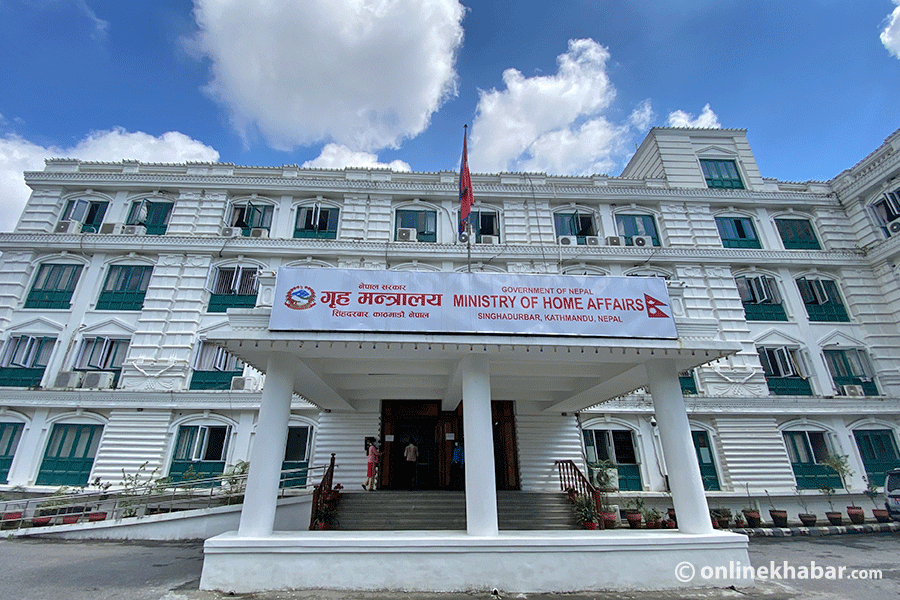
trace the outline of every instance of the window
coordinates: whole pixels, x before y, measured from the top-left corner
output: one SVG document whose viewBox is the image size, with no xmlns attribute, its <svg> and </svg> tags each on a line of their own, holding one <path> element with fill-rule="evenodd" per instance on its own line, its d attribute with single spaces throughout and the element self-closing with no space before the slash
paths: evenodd
<svg viewBox="0 0 900 600">
<path fill-rule="evenodd" d="M 886 193 L 872 205 L 872 209 L 880 223 L 886 236 L 891 235 L 889 231 L 888 226 L 891 222 L 900 219 L 900 188 Z"/>
<path fill-rule="evenodd" d="M 683 395 L 698 395 L 698 390 L 693 370 L 688 370 L 679 373 L 679 380 L 681 389 Z"/>
<path fill-rule="evenodd" d="M 802 356 L 798 350 L 785 347 L 758 347 L 757 351 L 765 374 L 769 390 L 772 394 L 796 396 L 812 396 L 812 390 L 808 380 L 809 373 Z"/>
<path fill-rule="evenodd" d="M 819 431 L 785 431 L 783 435 L 787 451 L 797 483 L 797 487 L 801 489 L 818 489 L 825 485 L 840 490 L 843 486 L 840 476 L 832 469 L 822 463 L 826 460 L 830 452 L 825 432 Z"/>
<path fill-rule="evenodd" d="M 293 237 L 296 238 L 336 239 L 339 219 L 339 209 L 334 207 L 323 207 L 318 204 L 311 206 L 299 207 Z"/>
<path fill-rule="evenodd" d="M 859 349 L 847 349 L 845 350 L 824 350 L 825 361 L 839 394 L 844 396 L 859 395 L 874 396 L 878 395 L 878 389 L 874 380 L 874 374 L 866 352 Z"/>
<path fill-rule="evenodd" d="M 248 202 L 246 204 L 233 206 L 230 224 L 231 227 L 241 227 L 243 236 L 250 236 L 251 229 L 264 229 L 269 232 L 271 226 L 274 210 L 274 206 L 271 205 Z"/>
<path fill-rule="evenodd" d="M 282 471 L 291 471 L 287 473 L 282 473 L 281 480 L 281 487 L 301 487 L 306 485 L 309 462 L 309 446 L 311 439 L 311 426 L 289 426 L 284 459 L 282 466 Z"/>
<path fill-rule="evenodd" d="M 224 471 L 228 438 L 230 427 L 223 425 L 201 425 L 189 426 L 181 425 L 179 430 L 169 474 L 173 479 L 192 479 L 221 475 Z"/>
<path fill-rule="evenodd" d="M 661 246 L 655 223 L 654 217 L 649 215 L 640 215 L 616 214 L 616 223 L 618 234 L 625 238 L 626 245 L 634 245 L 634 236 L 647 236 L 652 237 L 652 246 Z"/>
<path fill-rule="evenodd" d="M 112 265 L 109 270 L 107 277 L 96 306 L 97 310 L 116 310 L 141 311 L 153 268 L 149 266 L 127 265 Z"/>
<path fill-rule="evenodd" d="M 586 236 L 595 236 L 597 231 L 594 224 L 593 214 L 582 211 L 576 211 L 574 212 L 560 212 L 554 213 L 554 224 L 557 237 L 566 236 L 573 236 L 577 237 L 577 244 L 582 245 L 586 245 Z"/>
<path fill-rule="evenodd" d="M 437 242 L 436 228 L 437 212 L 430 210 L 413 210 L 397 209 L 396 214 L 395 241 L 398 241 L 399 229 L 403 228 L 416 229 L 416 240 L 424 242 Z"/>
<path fill-rule="evenodd" d="M 162 235 L 166 233 L 168 223 L 174 203 L 162 201 L 153 201 L 146 199 L 133 202 L 126 224 L 131 225 L 141 225 L 145 226 L 147 235 Z"/>
<path fill-rule="evenodd" d="M 23 423 L 5 422 L 0 422 L 0 481 L 7 482 L 9 470 L 23 429 Z"/>
<path fill-rule="evenodd" d="M 475 236 L 474 243 L 482 243 L 482 236 L 496 236 L 499 242 L 499 223 L 497 213 L 492 211 L 471 211 L 469 219 Z"/>
<path fill-rule="evenodd" d="M 894 431 L 887 429 L 880 429 L 878 430 L 854 430 L 854 437 L 862 459 L 868 481 L 873 484 L 880 485 L 884 483 L 887 472 L 896 468 L 900 468 L 900 454 L 898 454 Z M 2 450 L 2 444 L 0 444 L 0 450 Z"/>
<path fill-rule="evenodd" d="M 834 281 L 823 279 L 811 279 L 803 277 L 796 280 L 800 294 L 805 304 L 808 315 L 810 321 L 823 322 L 849 322 L 849 318 L 841 299 L 836 285 Z"/>
<path fill-rule="evenodd" d="M 82 270 L 82 265 L 52 264 L 42 264 L 39 269 L 33 285 L 24 304 L 24 308 L 63 309 L 71 309 L 71 299 Z"/>
<path fill-rule="evenodd" d="M 817 250 L 822 249 L 820 245 L 810 221 L 806 219 L 776 219 L 775 222 L 785 249 L 812 249 Z"/>
<path fill-rule="evenodd" d="M 235 266 L 219 267 L 213 270 L 212 282 L 209 288 L 211 295 L 207 312 L 226 312 L 228 308 L 251 308 L 255 306 L 258 287 L 257 267 Z"/>
<path fill-rule="evenodd" d="M 691 431 L 695 449 L 697 456 L 704 488 L 707 491 L 719 491 L 720 487 L 712 448 L 707 431 Z"/>
<path fill-rule="evenodd" d="M 715 160 L 701 159 L 700 163 L 708 188 L 731 189 L 744 189 L 735 161 L 731 160 Z"/>
<path fill-rule="evenodd" d="M 196 390 L 212 389 L 217 390 L 229 390 L 231 386 L 231 379 L 236 376 L 241 376 L 244 368 L 244 363 L 229 353 L 225 349 L 202 341 L 196 357 L 193 369 L 194 369 L 189 389 Z"/>
<path fill-rule="evenodd" d="M 36 482 L 37 485 L 63 485 L 81 487 L 87 485 L 104 426 L 91 424 L 54 424 Z"/>
<path fill-rule="evenodd" d="M 121 371 L 123 361 L 127 353 L 129 345 L 129 339 L 113 339 L 105 337 L 85 338 L 76 359 L 74 369 L 82 371 L 109 371 L 114 372 L 113 388 L 117 385 Z"/>
<path fill-rule="evenodd" d="M 760 249 L 761 245 L 751 220 L 743 217 L 717 217 L 716 220 L 717 227 L 724 247 L 729 248 L 745 248 Z"/>
<path fill-rule="evenodd" d="M 39 386 L 55 343 L 55 338 L 49 337 L 25 336 L 12 337 L 8 342 L 5 349 L 0 367 L 0 386 L 15 387 L 34 387 Z"/>
<path fill-rule="evenodd" d="M 745 314 L 747 321 L 788 321 L 775 280 L 767 276 L 741 276 L 734 279 L 744 307 Z"/>
<path fill-rule="evenodd" d="M 642 489 L 639 464 L 637 458 L 632 431 L 625 429 L 618 430 L 600 429 L 584 429 L 583 434 L 587 463 L 595 463 L 608 460 L 617 466 L 620 491 L 638 491 Z"/>
<path fill-rule="evenodd" d="M 82 232 L 89 233 L 96 233 L 99 229 L 108 206 L 108 202 L 102 201 L 94 201 L 82 199 L 78 199 L 69 201 L 63 214 L 62 221 L 78 221 L 82 223 Z"/>
</svg>

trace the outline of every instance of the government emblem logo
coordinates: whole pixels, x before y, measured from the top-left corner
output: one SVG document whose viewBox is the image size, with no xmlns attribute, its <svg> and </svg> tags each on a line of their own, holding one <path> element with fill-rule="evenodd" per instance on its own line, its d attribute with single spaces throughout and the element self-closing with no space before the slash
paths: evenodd
<svg viewBox="0 0 900 600">
<path fill-rule="evenodd" d="M 313 289 L 307 286 L 295 286 L 288 291 L 286 295 L 285 306 L 294 310 L 304 310 L 310 308 L 315 305 L 315 293 Z"/>
</svg>

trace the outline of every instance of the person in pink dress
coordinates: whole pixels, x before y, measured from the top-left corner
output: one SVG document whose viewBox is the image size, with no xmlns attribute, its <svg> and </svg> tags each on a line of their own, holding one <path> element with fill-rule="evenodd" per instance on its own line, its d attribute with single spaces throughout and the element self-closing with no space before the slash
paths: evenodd
<svg viewBox="0 0 900 600">
<path fill-rule="evenodd" d="M 366 441 L 367 465 L 367 476 L 364 484 L 362 484 L 363 489 L 370 491 L 375 490 L 376 470 L 377 460 L 381 455 L 374 438 L 367 438 Z"/>
</svg>

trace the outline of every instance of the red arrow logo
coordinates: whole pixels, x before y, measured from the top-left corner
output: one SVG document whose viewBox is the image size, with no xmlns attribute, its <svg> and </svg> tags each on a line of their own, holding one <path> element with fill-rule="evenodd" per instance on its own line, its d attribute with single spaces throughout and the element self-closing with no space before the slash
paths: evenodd
<svg viewBox="0 0 900 600">
<path fill-rule="evenodd" d="M 669 318 L 669 316 L 658 307 L 668 306 L 666 304 L 644 293 L 644 298 L 647 309 L 647 314 L 649 318 Z"/>
</svg>

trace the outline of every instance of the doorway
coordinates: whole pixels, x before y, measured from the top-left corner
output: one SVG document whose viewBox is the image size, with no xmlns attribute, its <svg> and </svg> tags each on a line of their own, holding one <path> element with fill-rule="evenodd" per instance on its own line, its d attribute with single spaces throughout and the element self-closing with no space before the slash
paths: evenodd
<svg viewBox="0 0 900 600">
<path fill-rule="evenodd" d="M 453 462 L 454 450 L 464 446 L 462 408 L 461 402 L 455 411 L 440 411 L 440 401 L 411 401 L 385 400 L 382 404 L 382 458 L 380 484 L 381 489 L 454 490 L 464 489 L 464 475 L 460 472 L 465 467 Z M 514 403 L 510 401 L 492 402 L 492 417 L 496 483 L 498 490 L 516 490 L 520 487 L 514 409 Z M 415 461 L 408 461 L 405 451 L 410 443 L 417 447 L 418 455 Z"/>
</svg>

